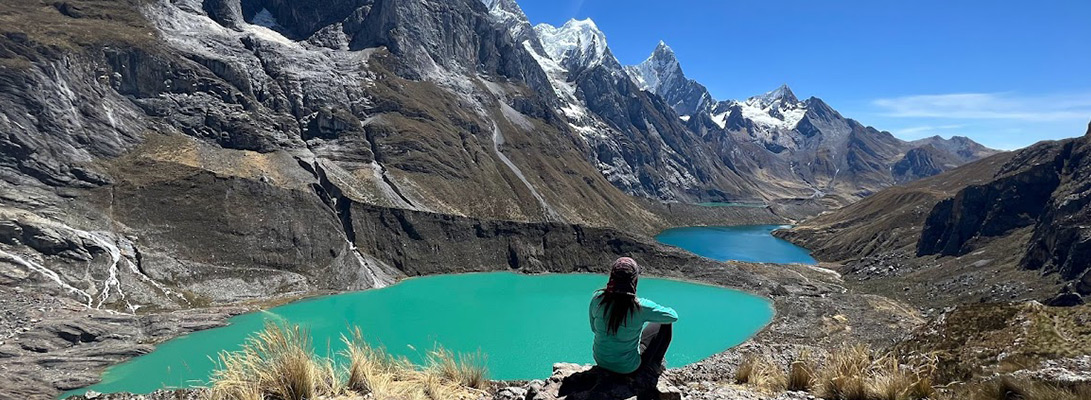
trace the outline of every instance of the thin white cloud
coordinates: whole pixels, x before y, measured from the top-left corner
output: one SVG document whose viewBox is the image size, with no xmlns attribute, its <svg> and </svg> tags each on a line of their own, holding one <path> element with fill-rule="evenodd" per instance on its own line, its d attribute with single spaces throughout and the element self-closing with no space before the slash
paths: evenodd
<svg viewBox="0 0 1091 400">
<path fill-rule="evenodd" d="M 1013 93 L 957 93 L 955 94 L 919 95 L 880 99 L 873 101 L 874 105 L 882 109 L 882 115 L 890 117 L 1005 120 L 1041 121 L 1084 120 L 1091 118 L 1091 93 L 1083 94 L 1054 94 L 1021 96 Z"/>
<path fill-rule="evenodd" d="M 951 124 L 947 125 L 931 125 L 917 126 L 895 130 L 894 132 L 896 135 L 913 136 L 940 131 L 946 131 L 964 128 L 968 125 L 962 124 Z"/>
</svg>

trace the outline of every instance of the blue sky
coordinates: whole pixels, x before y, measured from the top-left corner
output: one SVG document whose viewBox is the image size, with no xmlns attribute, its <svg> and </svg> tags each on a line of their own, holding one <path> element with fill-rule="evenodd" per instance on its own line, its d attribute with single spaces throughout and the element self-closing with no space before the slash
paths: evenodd
<svg viewBox="0 0 1091 400">
<path fill-rule="evenodd" d="M 994 148 L 1011 149 L 1026 146 L 1040 140 L 1080 136 L 1086 131 L 1091 114 L 1091 0 L 1012 1 L 1008 0 L 916 0 L 912 1 L 856 0 L 805 1 L 711 0 L 671 1 L 627 0 L 518 0 L 532 23 L 562 24 L 570 18 L 592 18 L 606 35 L 612 51 L 624 65 L 642 62 L 662 39 L 674 49 L 687 75 L 705 84 L 717 99 L 738 99 L 765 92 L 787 82 L 799 97 L 819 96 L 847 116 L 908 139 L 937 135 L 965 135 Z"/>
</svg>

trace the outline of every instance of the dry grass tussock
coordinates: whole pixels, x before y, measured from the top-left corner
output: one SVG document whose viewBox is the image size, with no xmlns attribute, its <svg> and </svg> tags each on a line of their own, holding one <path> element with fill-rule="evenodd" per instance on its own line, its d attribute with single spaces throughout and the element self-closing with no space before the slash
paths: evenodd
<svg viewBox="0 0 1091 400">
<path fill-rule="evenodd" d="M 801 353 L 797 359 L 792 361 L 789 365 L 789 370 L 787 376 L 786 389 L 792 391 L 809 391 L 813 389 L 816 381 L 816 375 L 817 365 L 813 357 L 811 352 L 808 350 Z"/>
<path fill-rule="evenodd" d="M 1005 377 L 988 381 L 965 385 L 941 397 L 943 399 L 956 400 L 1084 400 L 1091 399 L 1091 384 L 1076 384 L 1068 386 L 1061 386 L 1022 378 Z"/>
<path fill-rule="evenodd" d="M 911 364 L 900 362 L 898 358 L 891 355 L 876 357 L 867 346 L 846 346 L 830 355 L 821 364 L 808 352 L 803 352 L 787 366 L 787 373 L 775 364 L 763 358 L 748 356 L 736 372 L 737 383 L 749 384 L 772 390 L 809 391 L 828 400 L 915 400 L 935 397 L 931 377 L 935 370 L 930 362 Z M 759 376 L 770 377 L 763 378 L 754 379 Z"/>
<path fill-rule="evenodd" d="M 365 398 L 391 400 L 445 400 L 478 399 L 488 382 L 483 356 L 479 354 L 461 356 L 439 347 L 427 354 L 425 366 L 419 367 L 402 358 L 393 357 L 382 350 L 368 346 L 358 328 L 342 339 L 347 347 L 341 354 L 345 361 L 340 363 L 314 355 L 308 333 L 296 326 L 288 327 L 269 323 L 264 331 L 249 339 L 240 351 L 219 354 L 220 367 L 212 375 L 211 400 L 306 400 L 326 398 Z"/>
<path fill-rule="evenodd" d="M 736 371 L 735 377 L 736 383 L 752 385 L 765 390 L 772 391 L 781 391 L 785 389 L 787 385 L 787 377 L 781 368 L 768 358 L 763 356 L 748 355 L 742 362 Z"/>
</svg>

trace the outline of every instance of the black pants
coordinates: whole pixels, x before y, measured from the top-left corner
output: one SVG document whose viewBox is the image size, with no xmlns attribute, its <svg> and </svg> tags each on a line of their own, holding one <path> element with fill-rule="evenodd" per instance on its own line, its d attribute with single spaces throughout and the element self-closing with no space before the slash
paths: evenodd
<svg viewBox="0 0 1091 400">
<path fill-rule="evenodd" d="M 660 366 L 663 362 L 672 337 L 672 324 L 649 323 L 642 331 L 640 344 L 641 360 L 642 360 L 640 369 L 645 369 L 652 368 L 653 371 Z"/>
</svg>

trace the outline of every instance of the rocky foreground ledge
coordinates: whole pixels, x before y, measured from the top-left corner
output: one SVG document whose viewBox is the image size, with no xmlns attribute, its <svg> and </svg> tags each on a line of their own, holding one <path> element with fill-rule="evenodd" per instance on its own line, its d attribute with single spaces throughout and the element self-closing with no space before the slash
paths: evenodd
<svg viewBox="0 0 1091 400">
<path fill-rule="evenodd" d="M 748 400 L 814 400 L 814 396 L 801 392 L 786 392 L 774 395 L 741 385 L 729 385 L 707 381 L 692 382 L 684 369 L 667 370 L 658 380 L 647 374 L 634 377 L 623 377 L 591 366 L 568 363 L 558 363 L 553 366 L 553 374 L 547 379 L 530 381 L 518 386 L 505 386 L 501 384 L 493 391 L 482 393 L 480 400 L 681 400 L 725 400 L 729 399 Z M 91 392 L 83 396 L 73 396 L 68 400 L 206 400 L 209 392 L 202 389 L 188 390 L 162 390 L 144 395 L 123 393 L 105 394 Z M 349 397 L 342 397 L 337 400 L 357 400 Z"/>
<path fill-rule="evenodd" d="M 639 375 L 631 378 L 619 376 L 588 365 L 565 363 L 554 364 L 552 376 L 545 380 L 535 380 L 521 386 L 507 387 L 500 389 L 492 396 L 491 400 L 640 400 L 647 399 L 670 400 L 708 400 L 725 399 L 752 400 L 765 399 L 788 400 L 804 400 L 815 397 L 802 392 L 787 392 L 777 395 L 772 395 L 739 385 L 729 385 L 708 381 L 692 381 L 695 377 L 684 368 L 669 370 L 657 380 L 648 375 Z"/>
</svg>

